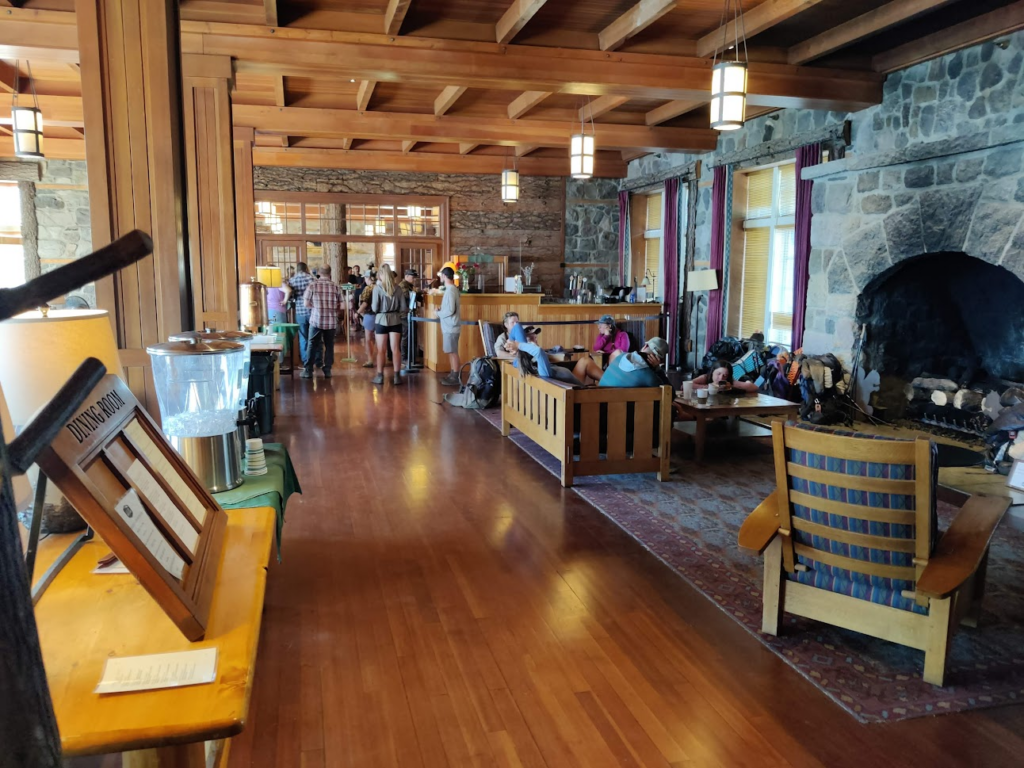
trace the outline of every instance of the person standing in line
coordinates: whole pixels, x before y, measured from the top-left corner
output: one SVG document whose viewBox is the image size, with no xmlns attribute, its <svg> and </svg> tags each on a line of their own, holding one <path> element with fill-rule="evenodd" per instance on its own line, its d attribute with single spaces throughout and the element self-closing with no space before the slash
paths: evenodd
<svg viewBox="0 0 1024 768">
<path fill-rule="evenodd" d="M 382 264 L 379 270 L 377 282 L 373 289 L 371 306 L 375 319 L 375 332 L 377 348 L 377 372 L 371 383 L 382 385 L 384 381 L 384 371 L 389 343 L 392 352 L 393 366 L 393 384 L 398 385 L 402 383 L 400 371 L 401 359 L 401 316 L 408 311 L 408 294 L 396 284 L 395 276 L 388 264 Z"/>
<path fill-rule="evenodd" d="M 440 322 L 443 344 L 443 352 L 448 354 L 450 367 L 449 375 L 441 379 L 440 383 L 444 386 L 457 386 L 461 385 L 460 372 L 459 344 L 461 329 L 460 292 L 454 281 L 454 270 L 450 267 L 444 267 L 439 274 L 445 287 L 441 305 L 438 311 Z"/>
<path fill-rule="evenodd" d="M 308 287 L 304 300 L 305 306 L 310 309 L 309 326 L 309 347 L 305 367 L 299 377 L 306 379 L 312 379 L 314 363 L 321 358 L 321 345 L 323 345 L 322 356 L 322 368 L 325 378 L 331 378 L 334 359 L 334 344 L 341 301 L 340 288 L 331 280 L 331 267 L 325 264 L 319 268 L 319 278 Z"/>
<path fill-rule="evenodd" d="M 374 314 L 371 309 L 373 291 L 376 283 L 376 275 L 372 272 L 368 272 L 365 279 L 366 285 L 361 292 L 357 312 L 361 319 L 361 324 L 364 334 L 364 347 L 368 360 L 361 366 L 365 368 L 375 368 L 376 350 L 374 343 L 374 333 L 375 323 Z"/>
<path fill-rule="evenodd" d="M 308 265 L 304 262 L 298 262 L 296 274 L 288 280 L 295 300 L 295 320 L 299 327 L 298 332 L 300 355 L 301 363 L 305 366 L 308 353 L 310 308 L 306 306 L 304 302 L 307 289 L 314 280 L 308 269 Z"/>
<path fill-rule="evenodd" d="M 403 281 L 399 283 L 399 287 L 406 293 L 406 298 L 408 310 L 403 315 L 401 319 L 402 329 L 401 345 L 403 360 L 403 368 L 408 367 L 413 361 L 405 359 L 409 357 L 408 338 L 408 315 L 413 312 L 416 305 L 416 285 L 419 279 L 419 273 L 411 266 L 405 270 Z"/>
</svg>

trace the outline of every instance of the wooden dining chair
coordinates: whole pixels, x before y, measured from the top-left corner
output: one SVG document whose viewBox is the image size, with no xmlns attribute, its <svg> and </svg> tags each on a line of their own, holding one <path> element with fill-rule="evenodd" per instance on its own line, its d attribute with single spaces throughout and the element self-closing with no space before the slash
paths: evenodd
<svg viewBox="0 0 1024 768">
<path fill-rule="evenodd" d="M 1009 498 L 975 494 L 962 506 L 948 530 L 939 537 L 935 509 L 936 469 L 933 444 L 927 439 L 900 440 L 853 433 L 834 433 L 775 422 L 772 427 L 777 489 L 744 521 L 739 534 L 739 546 L 764 554 L 763 632 L 777 636 L 783 612 L 801 616 L 925 651 L 923 680 L 943 686 L 949 640 L 959 624 L 976 627 L 983 595 L 990 538 L 1009 506 Z"/>
</svg>

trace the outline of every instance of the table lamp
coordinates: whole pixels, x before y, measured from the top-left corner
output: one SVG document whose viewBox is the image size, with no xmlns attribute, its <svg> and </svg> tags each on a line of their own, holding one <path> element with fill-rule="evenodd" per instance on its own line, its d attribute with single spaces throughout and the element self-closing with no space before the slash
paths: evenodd
<svg viewBox="0 0 1024 768">
<path fill-rule="evenodd" d="M 262 283 L 268 288 L 280 288 L 282 284 L 282 272 L 280 267 L 274 266 L 257 266 L 257 278 L 258 282 Z"/>
<path fill-rule="evenodd" d="M 693 270 L 687 273 L 686 290 L 691 293 L 712 291 L 718 289 L 718 279 L 717 270 L 711 269 Z M 699 337 L 700 303 L 704 297 L 702 295 L 697 297 L 696 307 L 697 311 L 694 340 L 694 370 L 696 370 L 700 358 L 698 348 Z"/>
<path fill-rule="evenodd" d="M 25 427 L 42 407 L 47 404 L 87 357 L 98 358 L 106 367 L 108 372 L 123 377 L 121 365 L 108 313 L 104 310 L 52 310 L 45 313 L 37 310 L 16 316 L 0 323 L 0 349 L 6 351 L 0 357 L 0 385 L 3 389 L 14 429 L 19 430 Z M 47 507 L 43 516 L 44 524 L 51 533 L 79 530 L 86 525 L 66 500 L 51 485 L 47 498 Z M 9 436 L 5 425 L 5 439 L 12 440 L 13 432 Z"/>
</svg>

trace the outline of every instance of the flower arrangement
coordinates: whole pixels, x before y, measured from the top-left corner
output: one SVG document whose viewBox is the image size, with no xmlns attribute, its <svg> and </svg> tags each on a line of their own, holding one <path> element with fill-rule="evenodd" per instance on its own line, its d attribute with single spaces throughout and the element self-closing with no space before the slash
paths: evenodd
<svg viewBox="0 0 1024 768">
<path fill-rule="evenodd" d="M 481 264 L 473 262 L 460 262 L 456 270 L 459 277 L 459 286 L 461 291 L 465 292 L 469 291 L 475 281 L 476 273 Z"/>
</svg>

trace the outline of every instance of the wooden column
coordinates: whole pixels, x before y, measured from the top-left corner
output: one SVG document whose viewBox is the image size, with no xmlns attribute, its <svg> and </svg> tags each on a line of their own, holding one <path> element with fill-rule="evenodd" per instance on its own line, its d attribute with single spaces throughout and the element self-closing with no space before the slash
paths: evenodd
<svg viewBox="0 0 1024 768">
<path fill-rule="evenodd" d="M 169 334 L 191 327 L 182 189 L 183 169 L 177 4 L 171 0 L 75 0 L 79 44 L 93 245 L 97 249 L 138 227 L 151 235 L 155 246 L 153 255 L 97 284 L 97 304 L 110 311 L 115 325 L 125 378 L 132 392 L 154 416 L 159 414 L 146 345 L 166 341 Z"/>
<path fill-rule="evenodd" d="M 254 132 L 253 128 L 234 128 L 233 135 L 234 157 L 234 184 L 237 244 L 237 272 L 239 281 L 247 282 L 256 275 L 256 267 L 257 261 L 254 210 L 253 150 Z"/>
<path fill-rule="evenodd" d="M 193 310 L 196 327 L 209 327 L 221 330 L 235 330 L 238 326 L 238 273 L 236 261 L 235 207 L 233 159 L 234 151 L 229 90 L 232 74 L 231 57 L 186 54 L 182 58 L 184 126 L 187 190 L 187 205 Z"/>
</svg>

